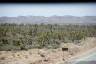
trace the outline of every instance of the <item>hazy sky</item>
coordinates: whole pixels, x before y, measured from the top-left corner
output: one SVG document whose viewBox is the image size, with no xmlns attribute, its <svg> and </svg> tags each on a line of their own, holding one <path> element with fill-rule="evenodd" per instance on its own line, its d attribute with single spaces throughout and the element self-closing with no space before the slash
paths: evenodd
<svg viewBox="0 0 96 64">
<path fill-rule="evenodd" d="M 32 3 L 28 4 L 15 4 L 17 3 L 13 4 L 8 3 L 10 4 L 2 4 L 4 3 L 0 4 L 0 16 L 7 16 L 11 17 L 18 16 L 30 16 L 28 15 L 32 16 L 30 15 L 35 16 L 50 16 L 55 15 L 62 16 L 66 15 L 79 16 L 96 16 L 96 3 L 63 3 L 51 4 L 53 3 L 45 4 L 41 3 L 41 4 Z"/>
</svg>

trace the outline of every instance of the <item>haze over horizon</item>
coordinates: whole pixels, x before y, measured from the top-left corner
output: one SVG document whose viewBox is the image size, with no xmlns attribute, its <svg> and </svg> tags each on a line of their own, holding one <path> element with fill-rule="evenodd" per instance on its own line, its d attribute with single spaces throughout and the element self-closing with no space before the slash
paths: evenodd
<svg viewBox="0 0 96 64">
<path fill-rule="evenodd" d="M 36 3 L 30 4 L 13 4 L 7 3 L 9 4 L 2 4 L 4 3 L 0 4 L 0 17 L 5 16 L 11 17 L 24 16 L 45 16 L 45 17 L 57 15 L 55 16 L 63 16 L 67 15 L 74 16 L 96 16 L 96 10 L 95 7 L 96 9 L 96 4 L 94 3 L 65 3 L 51 4 L 52 3 L 46 4 L 34 4 Z"/>
</svg>

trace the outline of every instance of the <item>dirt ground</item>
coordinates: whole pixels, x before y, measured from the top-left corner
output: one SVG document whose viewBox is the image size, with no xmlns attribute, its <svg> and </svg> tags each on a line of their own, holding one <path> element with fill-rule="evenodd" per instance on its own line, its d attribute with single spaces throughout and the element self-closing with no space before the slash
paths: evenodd
<svg viewBox="0 0 96 64">
<path fill-rule="evenodd" d="M 89 52 L 96 50 L 95 46 L 96 48 L 96 38 L 94 37 L 90 37 L 86 38 L 87 39 L 80 41 L 82 42 L 78 44 L 72 43 L 63 43 L 59 46 L 61 47 L 57 49 L 44 49 L 46 48 L 42 49 L 31 49 L 27 51 L 0 51 L 0 64 L 59 64 L 65 61 L 68 61 L 72 59 L 77 58 Z M 62 47 L 67 47 L 68 49 L 68 51 L 63 52 L 62 49 Z"/>
</svg>

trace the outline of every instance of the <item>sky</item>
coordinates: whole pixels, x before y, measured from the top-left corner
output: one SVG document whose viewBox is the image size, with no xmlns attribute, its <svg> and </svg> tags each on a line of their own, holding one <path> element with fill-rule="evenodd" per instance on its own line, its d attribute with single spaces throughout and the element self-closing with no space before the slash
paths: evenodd
<svg viewBox="0 0 96 64">
<path fill-rule="evenodd" d="M 47 3 L 43 4 L 45 3 L 29 3 L 31 4 L 25 3 L 20 3 L 22 4 L 18 3 L 12 3 L 14 4 L 10 3 L 6 3 L 8 4 L 3 3 L 1 4 L 0 5 L 0 17 L 3 16 L 13 17 L 20 16 L 51 16 L 55 15 L 60 16 L 68 15 L 77 16 L 96 16 L 96 3 L 59 3 L 53 4 L 55 3 L 51 3 L 45 4 Z"/>
</svg>

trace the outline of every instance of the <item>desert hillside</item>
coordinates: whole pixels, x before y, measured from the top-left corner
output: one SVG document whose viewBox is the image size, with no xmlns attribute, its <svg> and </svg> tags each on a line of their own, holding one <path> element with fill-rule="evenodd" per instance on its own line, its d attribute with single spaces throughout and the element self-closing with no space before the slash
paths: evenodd
<svg viewBox="0 0 96 64">
<path fill-rule="evenodd" d="M 7 23 L 3 23 L 5 24 L 0 24 L 0 64 L 56 64 L 65 63 L 63 62 L 68 61 L 74 58 L 78 58 L 78 57 L 83 55 L 83 53 L 88 54 L 84 52 L 91 51 L 96 45 L 96 25 L 71 25 L 73 24 L 68 25 L 50 24 L 18 24 L 12 23 L 14 24 Z"/>
<path fill-rule="evenodd" d="M 65 61 L 66 61 L 72 57 L 73 57 L 81 53 L 85 53 L 85 51 L 88 52 L 86 51 L 93 50 L 91 49 L 96 47 L 96 38 L 94 37 L 88 37 L 86 38 L 84 39 L 86 40 L 80 40 L 82 41 L 78 44 L 74 43 L 62 43 L 60 46 L 60 48 L 54 49 L 48 49 L 44 48 L 42 49 L 30 49 L 26 51 L 22 50 L 24 51 L 0 51 L 0 64 L 59 64 Z M 68 51 L 64 52 L 62 51 L 62 47 L 67 47 L 68 49 Z"/>
</svg>

